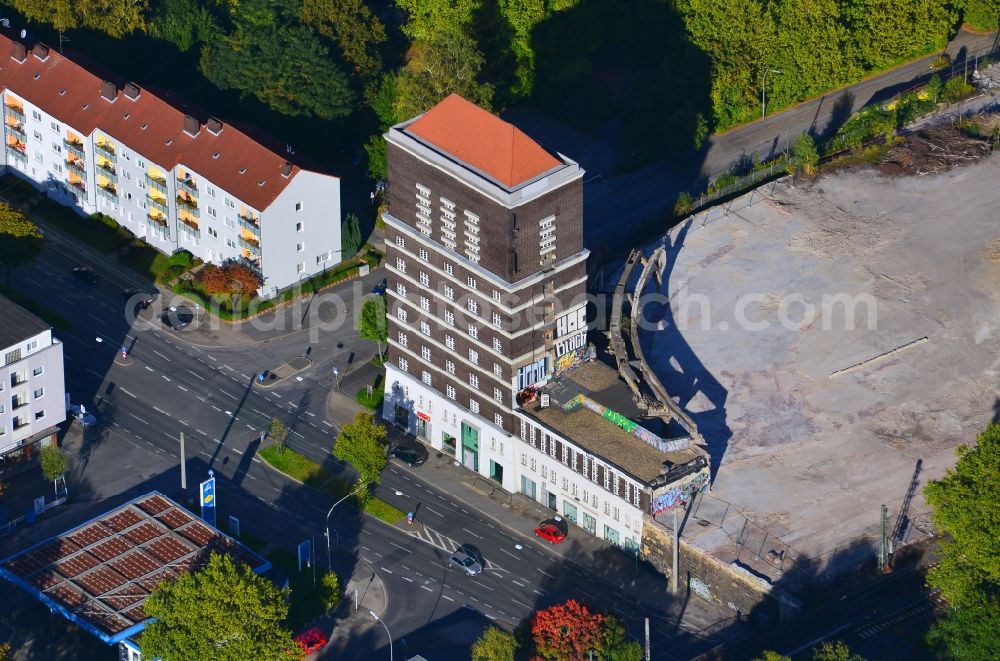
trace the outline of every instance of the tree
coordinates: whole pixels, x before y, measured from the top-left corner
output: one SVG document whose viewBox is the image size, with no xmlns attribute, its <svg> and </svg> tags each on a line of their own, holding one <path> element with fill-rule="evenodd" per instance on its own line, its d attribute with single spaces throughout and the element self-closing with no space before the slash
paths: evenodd
<svg viewBox="0 0 1000 661">
<path fill-rule="evenodd" d="M 514 661 L 518 646 L 517 640 L 513 635 L 493 626 L 489 626 L 471 648 L 471 661 Z"/>
<path fill-rule="evenodd" d="M 320 596 L 327 610 L 330 611 L 338 606 L 342 597 L 340 583 L 337 574 L 331 571 L 324 574 L 321 580 L 321 592 Z"/>
<path fill-rule="evenodd" d="M 421 114 L 453 92 L 485 108 L 490 109 L 494 89 L 492 85 L 477 81 L 484 59 L 477 47 L 475 40 L 463 31 L 457 30 L 450 32 L 439 32 L 412 44 L 410 60 L 396 79 L 395 116 L 405 119 Z"/>
<path fill-rule="evenodd" d="M 931 630 L 928 641 L 938 650 L 947 651 L 946 656 L 965 659 L 988 658 L 992 655 L 978 656 L 978 651 L 998 648 L 996 634 L 1000 608 L 1000 548 L 996 545 L 1000 535 L 1000 424 L 993 423 L 978 436 L 975 448 L 963 445 L 956 450 L 958 460 L 955 467 L 947 470 L 943 478 L 930 482 L 924 491 L 939 538 L 940 562 L 928 572 L 928 583 L 938 588 L 952 608 Z"/>
<path fill-rule="evenodd" d="M 592 649 L 599 655 L 603 650 L 602 633 L 604 615 L 592 612 L 585 606 L 575 600 L 571 599 L 566 602 L 535 613 L 531 626 L 532 635 L 538 654 L 544 659 L 586 659 Z"/>
<path fill-rule="evenodd" d="M 40 455 L 41 466 L 43 477 L 47 482 L 52 482 L 64 475 L 67 469 L 68 463 L 66 455 L 60 448 L 55 445 L 51 445 L 42 449 Z"/>
<path fill-rule="evenodd" d="M 218 296 L 228 292 L 229 285 L 229 281 L 222 269 L 214 264 L 207 264 L 197 273 L 197 280 L 204 292 L 213 296 Z"/>
<path fill-rule="evenodd" d="M 362 245 L 361 236 L 360 223 L 357 215 L 353 213 L 349 213 L 345 217 L 342 223 L 342 236 L 341 240 L 342 246 L 342 258 L 346 258 L 356 253 Z"/>
<path fill-rule="evenodd" d="M 105 33 L 114 38 L 119 38 L 136 31 L 142 31 L 146 28 L 145 15 L 148 9 L 148 0 L 48 0 L 41 2 L 34 0 L 11 0 L 10 4 L 27 19 L 49 24 L 60 32 L 81 27 L 91 28 Z"/>
<path fill-rule="evenodd" d="M 374 16 L 363 0 L 303 0 L 301 10 L 302 21 L 323 35 L 336 41 L 345 60 L 353 65 L 356 74 L 360 77 L 365 88 L 367 99 L 375 93 L 377 81 L 382 69 L 382 58 L 378 47 L 387 40 L 384 26 L 377 16 Z"/>
<path fill-rule="evenodd" d="M 223 37 L 223 32 L 214 12 L 198 0 L 163 0 L 156 12 L 150 19 L 148 28 L 151 35 L 173 43 L 180 51 L 189 51 L 195 44 L 215 42 Z"/>
<path fill-rule="evenodd" d="M 11 647 L 9 643 L 2 643 L 0 646 L 0 661 L 7 661 L 10 657 Z"/>
<path fill-rule="evenodd" d="M 35 223 L 27 219 L 23 212 L 13 208 L 4 202 L 0 202 L 0 264 L 6 268 L 7 287 L 11 288 L 11 270 L 33 260 L 44 250 L 43 235 Z"/>
<path fill-rule="evenodd" d="M 169 661 L 196 659 L 207 661 L 241 661 L 248 658 L 266 661 L 293 658 L 299 648 L 283 625 L 288 612 L 289 590 L 278 588 L 267 579 L 256 574 L 245 564 L 235 564 L 229 555 L 212 554 L 206 566 L 198 572 L 182 574 L 175 582 L 166 581 L 157 586 L 145 602 L 146 614 L 155 619 L 142 633 L 141 642 L 144 655 Z"/>
<path fill-rule="evenodd" d="M 644 649 L 638 641 L 627 639 L 623 622 L 617 616 L 606 613 L 604 621 L 602 636 L 602 643 L 603 651 L 600 656 L 601 661 L 641 661 L 644 657 Z"/>
<path fill-rule="evenodd" d="M 762 652 L 761 656 L 752 661 L 791 661 L 791 658 L 770 650 L 766 650 Z"/>
<path fill-rule="evenodd" d="M 481 8 L 483 0 L 397 0 L 396 5 L 407 13 L 407 21 L 402 27 L 402 31 L 413 40 L 428 39 L 439 33 L 451 33 L 468 30 L 472 22 L 475 12 Z"/>
<path fill-rule="evenodd" d="M 860 655 L 852 654 L 847 644 L 841 641 L 826 641 L 819 646 L 813 649 L 813 653 L 812 657 L 813 661 L 865 661 Z"/>
<path fill-rule="evenodd" d="M 271 108 L 286 115 L 338 119 L 350 114 L 354 107 L 354 96 L 346 76 L 333 60 L 313 29 L 301 23 L 297 14 L 292 14 L 287 3 L 276 0 L 242 0 L 235 9 L 234 31 L 219 42 L 206 44 L 201 54 L 200 67 L 203 74 L 220 88 L 237 90 L 243 97 L 253 96 Z"/>
<path fill-rule="evenodd" d="M 280 452 L 283 452 L 286 448 L 286 443 L 289 433 L 287 428 L 281 419 L 275 416 L 271 420 L 266 435 L 276 443 Z"/>
<path fill-rule="evenodd" d="M 372 413 L 363 411 L 356 414 L 354 420 L 343 427 L 335 442 L 333 453 L 338 459 L 350 462 L 359 475 L 358 481 L 359 495 L 364 499 L 369 485 L 379 483 L 382 471 L 387 463 L 386 448 L 386 430 L 384 426 L 375 423 Z"/>
<path fill-rule="evenodd" d="M 375 296 L 365 300 L 362 307 L 359 322 L 359 335 L 364 338 L 377 343 L 380 362 L 382 358 L 382 345 L 387 339 L 386 303 L 383 296 Z"/>
<path fill-rule="evenodd" d="M 235 260 L 228 260 L 222 264 L 222 269 L 229 283 L 229 291 L 234 295 L 238 295 L 248 298 L 253 296 L 263 286 L 263 280 L 259 272 L 242 262 Z"/>
<path fill-rule="evenodd" d="M 801 133 L 794 141 L 791 147 L 788 168 L 789 173 L 803 172 L 807 175 L 815 175 L 816 167 L 819 161 L 819 155 L 813 138 L 807 133 Z"/>
</svg>

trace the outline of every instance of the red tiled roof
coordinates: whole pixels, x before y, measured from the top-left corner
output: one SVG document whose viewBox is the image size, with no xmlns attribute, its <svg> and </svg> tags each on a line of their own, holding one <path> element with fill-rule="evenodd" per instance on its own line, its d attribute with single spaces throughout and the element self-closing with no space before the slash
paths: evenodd
<svg viewBox="0 0 1000 661">
<path fill-rule="evenodd" d="M 300 169 L 293 165 L 289 178 L 282 176 L 281 171 L 286 159 L 257 142 L 225 122 L 219 135 L 214 135 L 203 126 L 195 138 L 183 131 L 185 113 L 144 88 L 134 101 L 119 91 L 113 103 L 101 96 L 102 78 L 52 49 L 44 63 L 29 50 L 23 64 L 10 57 L 13 40 L 0 34 L 0 85 L 37 106 L 83 136 L 90 135 L 97 128 L 157 166 L 171 170 L 178 164 L 188 167 L 220 188 L 257 210 L 264 210 L 273 202 Z"/>
<path fill-rule="evenodd" d="M 425 142 L 489 176 L 510 188 L 517 186 L 558 166 L 562 163 L 516 127 L 456 94 L 451 94 L 404 129 Z"/>
</svg>

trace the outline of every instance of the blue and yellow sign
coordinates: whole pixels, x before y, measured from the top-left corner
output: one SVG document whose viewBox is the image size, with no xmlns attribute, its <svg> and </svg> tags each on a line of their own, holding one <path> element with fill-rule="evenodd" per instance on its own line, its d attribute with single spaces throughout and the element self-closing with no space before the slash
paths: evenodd
<svg viewBox="0 0 1000 661">
<path fill-rule="evenodd" d="M 200 493 L 201 511 L 203 520 L 215 527 L 216 517 L 216 485 L 214 476 L 210 470 L 210 478 L 200 483 Z"/>
</svg>

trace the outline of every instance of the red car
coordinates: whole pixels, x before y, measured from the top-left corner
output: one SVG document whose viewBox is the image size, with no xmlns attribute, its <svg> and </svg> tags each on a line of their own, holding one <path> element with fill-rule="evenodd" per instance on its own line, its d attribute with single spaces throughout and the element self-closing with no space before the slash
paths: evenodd
<svg viewBox="0 0 1000 661">
<path fill-rule="evenodd" d="M 308 654 L 322 649 L 327 644 L 327 637 L 319 628 L 313 627 L 294 637 L 293 639 L 299 646 L 304 653 Z"/>
<path fill-rule="evenodd" d="M 553 544 L 561 543 L 567 536 L 567 532 L 555 522 L 543 522 L 534 531 L 537 536 L 548 541 Z"/>
</svg>

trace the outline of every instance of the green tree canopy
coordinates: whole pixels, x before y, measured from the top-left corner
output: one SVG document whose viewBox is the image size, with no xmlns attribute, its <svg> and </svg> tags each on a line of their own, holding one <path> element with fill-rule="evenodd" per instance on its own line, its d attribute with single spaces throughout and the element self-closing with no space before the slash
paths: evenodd
<svg viewBox="0 0 1000 661">
<path fill-rule="evenodd" d="M 355 254 L 360 249 L 362 242 L 359 217 L 353 213 L 349 213 L 344 218 L 342 222 L 341 242 L 342 246 L 341 257 L 345 259 Z"/>
<path fill-rule="evenodd" d="M 289 434 L 288 429 L 280 418 L 275 416 L 271 420 L 267 432 L 267 436 L 274 441 L 282 452 L 286 446 L 285 444 Z"/>
<path fill-rule="evenodd" d="M 332 453 L 339 459 L 350 462 L 359 475 L 359 492 L 363 497 L 369 484 L 379 484 L 382 471 L 387 463 L 386 446 L 386 428 L 376 423 L 371 412 L 363 411 L 356 414 L 354 420 L 343 427 L 335 442 Z"/>
<path fill-rule="evenodd" d="M 752 661 L 791 661 L 791 658 L 776 652 L 770 650 L 766 650 L 762 652 L 761 656 L 757 657 Z"/>
<path fill-rule="evenodd" d="M 471 661 L 514 661 L 518 646 L 517 640 L 513 635 L 493 626 L 489 626 L 471 648 Z"/>
<path fill-rule="evenodd" d="M 145 15 L 149 6 L 147 0 L 9 0 L 10 4 L 19 12 L 30 20 L 46 23 L 61 31 L 82 27 L 94 29 L 105 33 L 112 37 L 119 38 L 134 32 L 146 30 Z"/>
<path fill-rule="evenodd" d="M 865 661 L 860 655 L 852 653 L 847 644 L 841 641 L 826 641 L 813 649 L 813 653 L 812 657 L 813 661 Z"/>
<path fill-rule="evenodd" d="M 51 445 L 41 450 L 40 459 L 43 478 L 50 483 L 66 473 L 68 462 L 65 454 L 57 445 Z"/>
<path fill-rule="evenodd" d="M 278 0 L 241 0 L 233 20 L 235 27 L 233 32 L 218 42 L 206 44 L 202 52 L 200 66 L 205 76 L 220 88 L 238 90 L 242 96 L 252 95 L 273 109 L 286 115 L 338 119 L 347 115 L 354 109 L 354 96 L 347 77 L 331 58 L 328 49 L 322 44 L 313 30 L 300 22 L 298 15 L 290 13 L 288 5 Z"/>
<path fill-rule="evenodd" d="M 213 42 L 222 38 L 223 34 L 218 18 L 211 8 L 198 0 L 163 0 L 149 20 L 149 31 L 151 35 L 170 42 L 177 46 L 180 51 L 189 51 L 195 44 Z"/>
<path fill-rule="evenodd" d="M 928 641 L 951 658 L 970 659 L 995 657 L 1000 645 L 997 636 L 1000 608 L 1000 424 L 993 423 L 978 435 L 976 447 L 962 446 L 957 449 L 958 462 L 941 479 L 930 482 L 924 490 L 939 537 L 940 562 L 928 574 L 928 583 L 940 589 L 952 608 L 935 626 Z M 994 650 L 992 655 L 979 656 L 980 651 Z"/>
<path fill-rule="evenodd" d="M 6 268 L 7 283 L 9 288 L 12 269 L 34 260 L 44 249 L 43 235 L 35 223 L 27 219 L 21 211 L 11 207 L 6 203 L 0 201 L 0 264 Z"/>
<path fill-rule="evenodd" d="M 627 638 L 624 623 L 616 616 L 610 613 L 605 613 L 602 635 L 602 650 L 599 660 L 604 661 L 641 661 L 644 657 L 644 649 L 638 641 Z"/>
<path fill-rule="evenodd" d="M 475 13 L 482 5 L 482 0 L 396 0 L 396 5 L 407 13 L 407 21 L 402 27 L 403 32 L 413 40 L 423 40 L 432 38 L 441 33 L 453 34 L 457 32 L 465 32 L 470 28 Z"/>
<path fill-rule="evenodd" d="M 299 648 L 283 625 L 288 609 L 288 591 L 279 589 L 267 579 L 255 574 L 246 565 L 234 563 L 228 555 L 213 554 L 204 568 L 196 573 L 186 573 L 175 581 L 161 583 L 146 600 L 145 607 L 147 614 L 154 619 L 141 636 L 142 653 L 149 658 L 161 658 L 165 661 L 187 661 L 191 659 L 206 661 L 242 661 L 249 659 L 272 661 L 294 658 Z"/>
<path fill-rule="evenodd" d="M 301 20 L 320 33 L 336 42 L 345 61 L 351 64 L 365 85 L 367 98 L 375 91 L 375 84 L 382 72 L 382 58 L 379 48 L 387 40 L 384 26 L 377 16 L 373 15 L 363 0 L 303 0 L 301 10 Z"/>
<path fill-rule="evenodd" d="M 387 341 L 386 303 L 384 297 L 380 296 L 366 298 L 362 307 L 359 320 L 359 336 L 377 343 L 380 361 L 382 357 L 382 344 Z"/>
<path fill-rule="evenodd" d="M 819 155 L 813 138 L 807 133 L 802 133 L 794 140 L 790 150 L 789 164 L 788 169 L 790 173 L 798 172 L 802 172 L 808 175 L 814 174 L 819 160 Z"/>
</svg>

